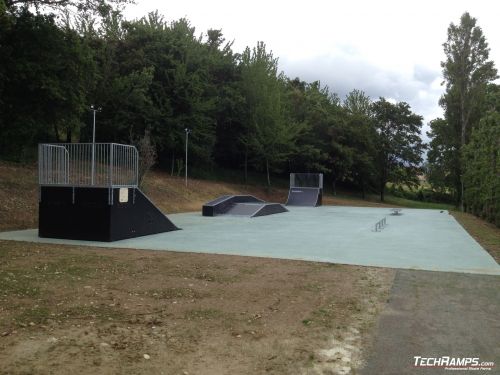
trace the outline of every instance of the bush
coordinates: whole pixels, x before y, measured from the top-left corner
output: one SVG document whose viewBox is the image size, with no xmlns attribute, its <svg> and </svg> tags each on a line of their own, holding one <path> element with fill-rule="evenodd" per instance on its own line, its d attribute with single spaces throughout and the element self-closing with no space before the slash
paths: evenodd
<svg viewBox="0 0 500 375">
<path fill-rule="evenodd" d="M 412 200 L 433 203 L 438 203 L 455 204 L 454 199 L 452 195 L 448 193 L 439 192 L 429 188 L 425 188 L 421 187 L 416 189 L 410 189 L 399 186 L 392 185 L 388 189 L 389 193 L 396 197 Z"/>
</svg>

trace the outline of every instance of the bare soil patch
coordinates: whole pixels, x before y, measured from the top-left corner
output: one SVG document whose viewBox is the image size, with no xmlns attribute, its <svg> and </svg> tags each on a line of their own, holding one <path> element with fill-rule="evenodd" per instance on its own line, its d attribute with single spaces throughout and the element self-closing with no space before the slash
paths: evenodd
<svg viewBox="0 0 500 375">
<path fill-rule="evenodd" d="M 374 321 L 386 300 L 394 274 L 393 270 L 309 262 L 216 255 L 90 248 L 21 243 L 2 241 L 0 247 L 0 374 L 54 373 L 103 374 L 129 373 L 182 374 L 304 373 L 309 374 L 354 374 L 363 363 L 363 353 L 369 346 Z"/>
</svg>

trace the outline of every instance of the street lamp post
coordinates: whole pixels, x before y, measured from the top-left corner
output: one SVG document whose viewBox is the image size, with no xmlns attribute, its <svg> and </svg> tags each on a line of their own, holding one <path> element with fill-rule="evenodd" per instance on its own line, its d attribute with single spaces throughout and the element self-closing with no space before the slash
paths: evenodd
<svg viewBox="0 0 500 375">
<path fill-rule="evenodd" d="M 185 185 L 187 188 L 188 165 L 188 143 L 189 133 L 191 133 L 191 130 L 187 128 L 185 128 L 186 137 L 185 142 Z"/>
<path fill-rule="evenodd" d="M 91 183 L 92 187 L 94 185 L 95 175 L 95 132 L 96 116 L 96 112 L 100 112 L 101 108 L 96 108 L 93 104 L 92 106 L 91 104 L 90 109 L 93 113 L 93 122 L 92 143 L 92 148 L 91 175 Z"/>
</svg>

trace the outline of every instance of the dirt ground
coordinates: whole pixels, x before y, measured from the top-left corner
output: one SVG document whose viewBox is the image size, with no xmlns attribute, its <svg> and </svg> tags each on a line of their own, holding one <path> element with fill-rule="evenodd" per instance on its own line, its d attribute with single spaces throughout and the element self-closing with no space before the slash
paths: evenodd
<svg viewBox="0 0 500 375">
<path fill-rule="evenodd" d="M 363 363 L 363 351 L 369 348 L 374 322 L 387 297 L 394 274 L 393 270 L 308 262 L 215 255 L 72 247 L 1 241 L 0 249 L 0 374 L 58 374 L 63 373 L 98 374 L 245 374 L 252 373 L 289 374 L 354 374 Z"/>
</svg>

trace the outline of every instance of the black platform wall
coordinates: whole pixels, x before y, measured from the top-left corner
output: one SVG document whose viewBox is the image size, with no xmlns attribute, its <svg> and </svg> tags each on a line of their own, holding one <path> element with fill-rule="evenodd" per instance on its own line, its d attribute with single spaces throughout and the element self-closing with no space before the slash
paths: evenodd
<svg viewBox="0 0 500 375">
<path fill-rule="evenodd" d="M 179 229 L 137 188 L 128 188 L 128 202 L 119 202 L 119 188 L 113 188 L 113 204 L 109 204 L 109 188 L 57 187 L 42 186 L 41 191 L 41 199 L 39 205 L 39 236 L 42 237 L 98 241 L 112 241 L 171 231 Z"/>
</svg>

